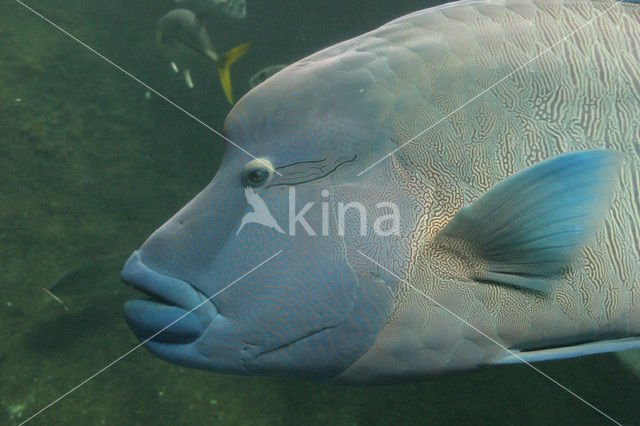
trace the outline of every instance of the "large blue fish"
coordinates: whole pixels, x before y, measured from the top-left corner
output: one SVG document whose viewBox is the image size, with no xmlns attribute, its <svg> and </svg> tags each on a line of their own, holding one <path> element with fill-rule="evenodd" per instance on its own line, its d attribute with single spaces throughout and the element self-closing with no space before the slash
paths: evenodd
<svg viewBox="0 0 640 426">
<path fill-rule="evenodd" d="M 640 5 L 627 2 L 578 0 L 488 0 L 458 2 L 407 15 L 368 33 L 323 50 L 284 69 L 242 97 L 226 119 L 225 135 L 247 152 L 228 144 L 220 169 L 210 184 L 143 244 L 128 260 L 121 278 L 155 299 L 126 302 L 127 323 L 153 354 L 176 364 L 226 373 L 284 375 L 346 383 L 383 383 L 421 379 L 493 365 L 563 358 L 640 347 Z"/>
</svg>

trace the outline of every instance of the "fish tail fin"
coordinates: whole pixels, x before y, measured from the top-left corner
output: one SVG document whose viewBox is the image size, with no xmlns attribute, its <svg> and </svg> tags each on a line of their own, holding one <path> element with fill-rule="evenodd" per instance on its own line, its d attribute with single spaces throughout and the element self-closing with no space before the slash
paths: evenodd
<svg viewBox="0 0 640 426">
<path fill-rule="evenodd" d="M 231 49 L 220 57 L 217 63 L 218 67 L 218 72 L 220 80 L 225 96 L 229 103 L 233 104 L 232 87 L 231 83 L 230 70 L 232 64 L 243 56 L 248 51 L 252 44 L 253 43 L 245 43 Z"/>
</svg>

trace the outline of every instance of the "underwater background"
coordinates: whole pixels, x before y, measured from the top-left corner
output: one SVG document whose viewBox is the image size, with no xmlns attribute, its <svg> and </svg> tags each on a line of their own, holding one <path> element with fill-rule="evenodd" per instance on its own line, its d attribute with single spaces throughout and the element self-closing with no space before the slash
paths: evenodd
<svg viewBox="0 0 640 426">
<path fill-rule="evenodd" d="M 123 320 L 123 302 L 140 294 L 120 283 L 119 272 L 126 258 L 161 224 L 208 184 L 217 169 L 223 149 L 219 137 L 14 0 L 0 0 L 0 424 L 18 424 L 139 344 Z M 502 367 L 424 383 L 366 388 L 335 386 L 277 378 L 227 376 L 170 365 L 139 348 L 33 419 L 30 424 L 393 424 L 604 424 L 604 417 L 527 366 Z M 154 37 L 157 20 L 179 4 L 172 0 L 23 0 L 29 6 L 219 131 L 230 108 L 224 97 L 213 65 L 192 71 L 195 89 L 188 89 L 179 75 L 171 72 L 168 61 L 159 54 Z M 235 20 L 220 14 L 210 17 L 207 24 L 213 43 L 221 53 L 243 42 L 254 42 L 250 52 L 233 66 L 232 77 L 236 99 L 249 89 L 249 77 L 268 65 L 293 62 L 320 49 L 372 29 L 404 14 L 438 3 L 413 0 L 308 0 L 300 1 L 248 0 L 246 19 Z M 640 381 L 611 354 L 535 365 L 540 369 L 623 424 L 640 424 Z M 43 288 L 60 298 L 62 305 Z"/>
</svg>

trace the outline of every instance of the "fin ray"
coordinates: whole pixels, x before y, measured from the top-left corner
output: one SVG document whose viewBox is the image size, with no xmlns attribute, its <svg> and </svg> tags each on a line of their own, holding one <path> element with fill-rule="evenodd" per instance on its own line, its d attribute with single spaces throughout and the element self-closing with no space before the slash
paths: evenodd
<svg viewBox="0 0 640 426">
<path fill-rule="evenodd" d="M 562 267 L 568 264 L 602 227 L 609 211 L 623 157 L 622 153 L 613 150 L 602 149 L 574 152 L 558 156 L 536 164 L 508 177 L 494 186 L 475 202 L 462 208 L 448 225 L 444 227 L 436 237 L 436 241 L 442 242 L 451 247 L 459 246 L 457 251 L 472 250 L 481 264 L 472 274 L 474 279 L 544 292 L 550 291 L 554 279 L 559 277 Z"/>
</svg>

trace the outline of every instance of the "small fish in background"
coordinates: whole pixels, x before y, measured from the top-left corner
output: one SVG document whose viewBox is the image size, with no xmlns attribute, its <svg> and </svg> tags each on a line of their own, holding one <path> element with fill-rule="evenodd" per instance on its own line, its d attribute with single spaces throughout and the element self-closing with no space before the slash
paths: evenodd
<svg viewBox="0 0 640 426">
<path fill-rule="evenodd" d="M 49 300 L 55 302 L 68 313 L 81 307 L 83 301 L 87 298 L 94 298 L 100 296 L 100 292 L 113 283 L 113 278 L 117 276 L 117 272 L 121 265 L 128 256 L 122 253 L 115 253 L 113 254 L 90 258 L 79 264 L 67 271 L 58 278 L 50 286 L 41 289 Z"/>
<path fill-rule="evenodd" d="M 278 64 L 276 65 L 272 65 L 264 68 L 259 71 L 252 76 L 249 80 L 249 84 L 252 89 L 257 86 L 281 70 L 287 67 L 287 64 Z"/>
<path fill-rule="evenodd" d="M 171 62 L 171 67 L 175 73 L 182 71 L 186 83 L 189 88 L 193 88 L 194 84 L 190 72 L 193 66 L 204 57 L 208 58 L 216 62 L 219 76 L 226 99 L 233 105 L 232 88 L 230 74 L 230 66 L 245 54 L 250 47 L 252 43 L 244 43 L 232 49 L 220 56 L 214 48 L 204 22 L 204 13 L 195 13 L 186 9 L 176 9 L 171 11 L 159 20 L 156 35 L 157 42 Z"/>
<path fill-rule="evenodd" d="M 220 12 L 224 13 L 226 15 L 235 19 L 244 19 L 247 13 L 246 0 L 193 0 L 189 1 L 181 0 L 174 0 L 178 3 L 192 3 L 197 9 L 205 11 Z"/>
</svg>

